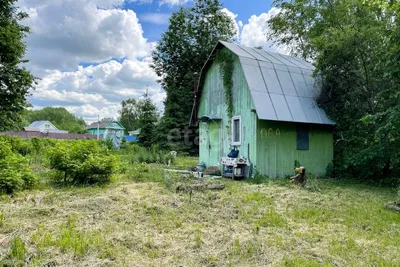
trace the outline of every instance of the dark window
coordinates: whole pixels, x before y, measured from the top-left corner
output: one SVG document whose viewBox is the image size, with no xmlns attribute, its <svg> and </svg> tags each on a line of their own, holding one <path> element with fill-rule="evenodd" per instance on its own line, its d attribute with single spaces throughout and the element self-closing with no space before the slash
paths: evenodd
<svg viewBox="0 0 400 267">
<path fill-rule="evenodd" d="M 307 124 L 298 124 L 296 125 L 297 139 L 297 150 L 309 150 L 309 128 Z"/>
</svg>

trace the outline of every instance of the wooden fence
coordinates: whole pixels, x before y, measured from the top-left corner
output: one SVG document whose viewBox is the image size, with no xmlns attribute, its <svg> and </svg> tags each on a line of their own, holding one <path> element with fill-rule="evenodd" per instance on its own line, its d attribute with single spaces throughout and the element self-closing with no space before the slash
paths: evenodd
<svg viewBox="0 0 400 267">
<path fill-rule="evenodd" d="M 22 131 L 18 132 L 8 131 L 10 132 L 0 132 L 0 135 L 17 136 L 23 138 L 31 138 L 36 137 L 41 138 L 62 139 L 68 140 L 69 139 L 87 139 L 85 140 L 92 139 L 97 139 L 97 135 L 87 134 L 75 134 L 67 133 L 69 134 L 64 133 L 60 133 L 42 132 L 26 132 Z M 98 138 L 103 139 L 102 135 Z"/>
</svg>

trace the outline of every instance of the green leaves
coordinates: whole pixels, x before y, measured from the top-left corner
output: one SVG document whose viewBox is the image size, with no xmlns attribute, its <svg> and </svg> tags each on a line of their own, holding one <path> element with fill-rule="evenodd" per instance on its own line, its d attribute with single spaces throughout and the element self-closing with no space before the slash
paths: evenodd
<svg viewBox="0 0 400 267">
<path fill-rule="evenodd" d="M 140 116 L 138 119 L 138 124 L 140 128 L 139 143 L 145 147 L 150 147 L 154 143 L 155 139 L 156 124 L 158 120 L 157 110 L 155 105 L 152 101 L 148 93 L 144 93 L 144 99 L 140 103 Z"/>
<path fill-rule="evenodd" d="M 164 33 L 152 54 L 153 60 L 153 67 L 156 73 L 160 78 L 159 82 L 167 94 L 165 102 L 165 109 L 164 116 L 158 128 L 158 141 L 164 148 L 168 148 L 166 142 L 167 136 L 171 130 L 183 131 L 188 125 L 193 106 L 194 96 L 193 92 L 196 82 L 197 77 L 195 73 L 199 74 L 208 57 L 219 40 L 232 41 L 236 33 L 233 21 L 226 14 L 221 11 L 222 5 L 219 0 L 195 0 L 193 7 L 181 8 L 172 14 L 169 27 Z M 180 149 L 192 153 L 196 153 L 197 148 L 194 142 L 189 142 L 193 145 L 185 144 L 185 147 L 178 145 L 171 148 L 176 150 Z M 193 141 L 196 136 L 196 133 L 191 133 L 189 139 Z M 176 143 L 184 144 L 183 140 L 176 140 Z"/>
<path fill-rule="evenodd" d="M 19 12 L 15 6 L 15 0 L 5 0 L 0 2 L 0 131 L 8 130 L 17 124 L 20 118 L 19 113 L 26 107 L 26 100 L 35 78 L 24 68 L 20 66 L 23 61 L 26 49 L 23 39 L 29 31 L 28 27 L 19 24 L 19 21 L 27 17 L 26 13 Z"/>
<path fill-rule="evenodd" d="M 64 180 L 64 183 L 81 184 L 105 183 L 110 181 L 112 175 L 116 170 L 118 165 L 116 156 L 111 154 L 107 148 L 101 147 L 101 142 L 89 140 L 80 141 L 80 139 L 72 142 L 64 142 L 60 141 L 56 143 L 55 147 L 49 151 L 50 168 L 57 170 L 63 175 L 56 178 L 59 180 Z"/>
<path fill-rule="evenodd" d="M 400 158 L 400 126 L 399 122 L 400 112 L 400 74 L 399 68 L 400 48 L 400 10 L 398 1 L 369 1 L 359 0 L 325 1 L 299 0 L 287 2 L 279 0 L 274 2 L 283 11 L 269 21 L 272 31 L 270 38 L 276 38 L 278 44 L 290 46 L 292 53 L 314 62 L 322 90 L 318 102 L 336 123 L 335 170 L 343 170 L 338 175 L 347 175 L 358 178 L 380 180 L 398 176 L 400 172 L 399 162 Z"/>
<path fill-rule="evenodd" d="M 66 108 L 60 107 L 56 108 L 52 107 L 47 107 L 39 110 L 26 111 L 23 117 L 27 122 L 27 124 L 22 126 L 24 127 L 35 121 L 47 120 L 54 124 L 59 130 L 66 130 L 72 133 L 86 133 L 86 124 L 84 120 L 76 117 L 65 109 Z"/>
<path fill-rule="evenodd" d="M 4 193 L 11 194 L 11 193 L 25 189 L 32 188 L 38 181 L 36 176 L 34 176 L 28 164 L 25 159 L 20 155 L 13 151 L 10 142 L 0 138 L 0 193 Z"/>
<path fill-rule="evenodd" d="M 233 111 L 232 89 L 233 85 L 233 80 L 232 80 L 234 68 L 234 57 L 232 53 L 230 51 L 226 50 L 222 50 L 216 55 L 215 60 L 220 66 L 221 70 L 221 73 L 223 80 L 224 91 L 225 101 L 227 108 L 227 113 L 229 117 L 232 117 Z"/>
</svg>

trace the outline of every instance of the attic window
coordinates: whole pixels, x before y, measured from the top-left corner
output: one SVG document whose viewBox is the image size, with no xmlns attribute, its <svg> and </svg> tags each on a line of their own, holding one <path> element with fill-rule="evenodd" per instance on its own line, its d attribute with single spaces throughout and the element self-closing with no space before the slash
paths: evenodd
<svg viewBox="0 0 400 267">
<path fill-rule="evenodd" d="M 297 141 L 297 150 L 309 150 L 309 128 L 307 124 L 298 124 L 296 125 Z"/>
<path fill-rule="evenodd" d="M 232 118 L 231 126 L 232 132 L 232 145 L 239 146 L 237 145 L 241 145 L 241 118 L 240 116 L 236 116 Z"/>
<path fill-rule="evenodd" d="M 49 124 L 45 124 L 46 129 L 47 128 L 50 128 L 50 125 Z"/>
</svg>

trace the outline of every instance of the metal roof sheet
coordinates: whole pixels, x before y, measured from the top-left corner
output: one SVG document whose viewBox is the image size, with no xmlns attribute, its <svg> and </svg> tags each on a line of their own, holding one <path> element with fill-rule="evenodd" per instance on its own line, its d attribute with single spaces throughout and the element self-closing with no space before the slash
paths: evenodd
<svg viewBox="0 0 400 267">
<path fill-rule="evenodd" d="M 225 47 L 238 56 L 249 88 L 251 93 L 256 110 L 259 119 L 321 124 L 335 124 L 327 116 L 324 110 L 317 105 L 314 99 L 320 94 L 320 90 L 315 85 L 315 80 L 312 75 L 314 68 L 311 64 L 301 59 L 266 51 L 261 49 L 256 49 L 225 42 L 220 42 Z"/>
<path fill-rule="evenodd" d="M 255 59 L 253 56 L 246 52 L 237 45 L 232 43 L 221 41 L 220 41 L 223 45 L 237 55 L 237 56 L 246 57 L 250 58 Z"/>
<path fill-rule="evenodd" d="M 259 118 L 263 120 L 278 120 L 277 115 L 276 117 L 275 111 L 270 98 L 270 95 L 266 92 L 251 91 L 252 98 L 253 98 L 256 109 L 259 114 Z"/>
</svg>

